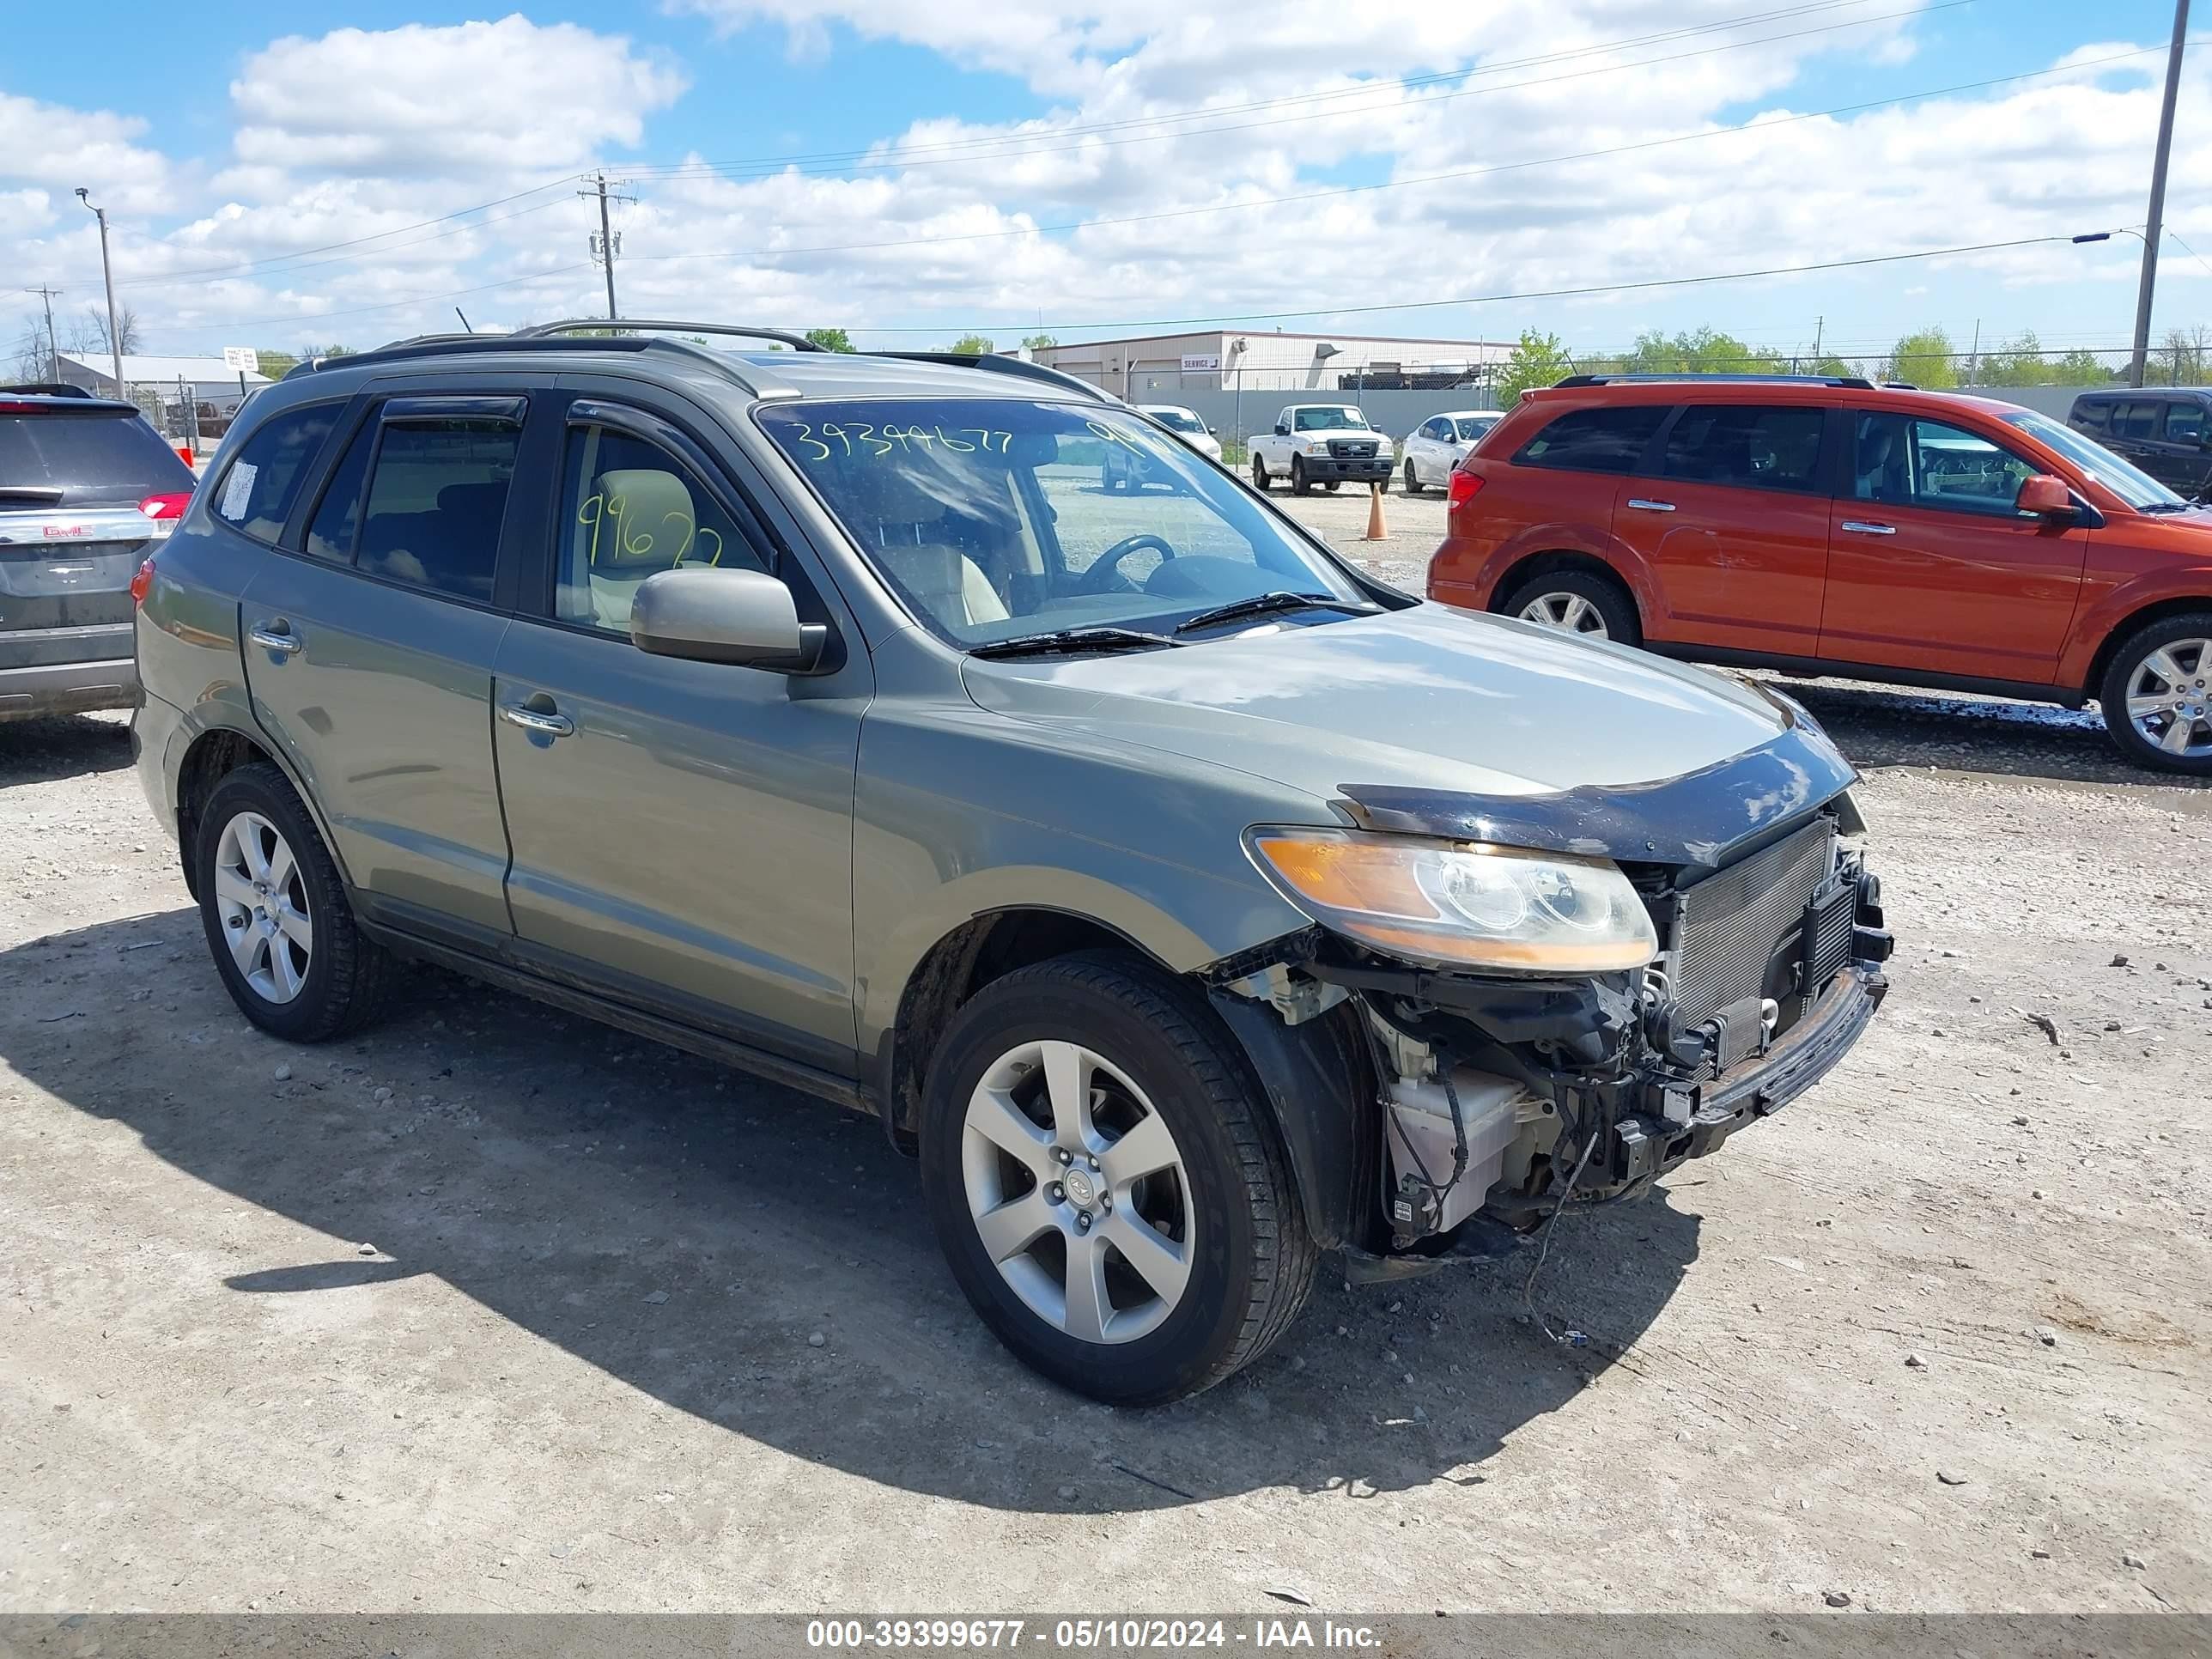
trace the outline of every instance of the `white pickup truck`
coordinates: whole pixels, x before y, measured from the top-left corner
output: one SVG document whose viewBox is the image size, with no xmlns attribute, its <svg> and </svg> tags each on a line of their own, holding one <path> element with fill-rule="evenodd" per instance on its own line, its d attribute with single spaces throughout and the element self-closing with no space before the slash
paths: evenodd
<svg viewBox="0 0 2212 1659">
<path fill-rule="evenodd" d="M 1332 491 L 1346 480 L 1388 489 L 1395 459 L 1392 441 L 1372 425 L 1358 407 L 1336 404 L 1294 404 L 1279 410 L 1271 434 L 1255 434 L 1247 443 L 1253 487 L 1265 493 L 1275 479 L 1286 477 L 1295 495 L 1306 495 L 1316 482 Z"/>
</svg>

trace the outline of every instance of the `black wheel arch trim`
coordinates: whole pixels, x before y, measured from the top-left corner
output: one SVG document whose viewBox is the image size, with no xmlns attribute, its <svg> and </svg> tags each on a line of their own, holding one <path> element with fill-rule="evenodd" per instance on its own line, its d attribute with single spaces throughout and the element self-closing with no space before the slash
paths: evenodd
<svg viewBox="0 0 2212 1659">
<path fill-rule="evenodd" d="M 1380 1218 L 1377 1158 L 1382 1143 L 1379 1107 L 1356 1003 L 1349 1001 L 1297 1025 L 1286 1024 L 1272 1007 L 1216 988 L 1208 991 L 1210 1003 L 1244 1054 L 1283 1140 L 1298 1203 L 1315 1243 L 1324 1249 L 1368 1244 L 1367 1212 Z"/>
</svg>

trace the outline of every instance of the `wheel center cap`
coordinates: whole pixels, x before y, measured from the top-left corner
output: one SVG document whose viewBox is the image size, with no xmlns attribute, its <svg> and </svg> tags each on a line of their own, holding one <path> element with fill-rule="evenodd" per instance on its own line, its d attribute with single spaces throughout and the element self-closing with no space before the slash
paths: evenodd
<svg viewBox="0 0 2212 1659">
<path fill-rule="evenodd" d="M 1079 1208 L 1088 1208 L 1094 1203 L 1098 1194 L 1097 1182 L 1092 1175 L 1080 1168 L 1070 1168 L 1062 1172 L 1062 1184 L 1069 1200 Z"/>
</svg>

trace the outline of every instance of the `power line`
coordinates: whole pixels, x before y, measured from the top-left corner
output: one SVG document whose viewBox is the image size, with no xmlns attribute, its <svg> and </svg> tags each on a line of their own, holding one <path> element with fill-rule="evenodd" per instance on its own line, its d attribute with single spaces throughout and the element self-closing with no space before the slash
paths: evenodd
<svg viewBox="0 0 2212 1659">
<path fill-rule="evenodd" d="M 1013 133 L 901 148 L 894 155 L 872 160 L 872 149 L 781 157 L 764 156 L 719 163 L 699 161 L 647 165 L 631 171 L 674 179 L 697 173 L 731 177 L 771 177 L 793 171 L 805 176 L 951 164 L 1232 132 L 1373 112 L 1359 109 L 1298 114 L 1256 122 L 1212 125 L 1066 144 L 1037 144 L 1030 136 Z M 1818 3 L 1650 35 L 1429 76 L 1370 82 L 1357 87 L 1226 106 L 1165 112 L 1115 121 L 1048 129 L 1034 137 L 1060 138 L 1216 117 L 1250 110 L 1363 97 L 1572 59 L 1867 3 L 1863 0 L 1821 0 Z M 1662 64 L 1975 3 L 1973 0 L 1941 0 L 1937 3 L 1686 52 L 1494 86 L 1469 87 L 1422 100 L 1421 108 L 1461 97 L 1481 95 Z"/>
<path fill-rule="evenodd" d="M 416 305 L 434 303 L 562 276 L 593 267 L 594 262 L 588 260 L 549 268 L 467 288 L 320 313 L 301 313 L 263 319 L 231 319 L 212 323 L 173 325 L 166 332 L 205 332 L 224 330 L 284 326 L 309 326 L 330 319 L 372 313 Z"/>
<path fill-rule="evenodd" d="M 1381 303 L 1326 306 L 1301 310 L 1133 320 L 1063 321 L 1042 325 L 1042 331 L 1169 329 L 1353 315 L 1666 289 L 1699 285 L 1808 274 L 2070 242 L 2070 235 L 2047 235 L 1798 264 L 1686 276 Z M 944 333 L 947 329 L 1000 330 L 1032 326 L 1024 321 L 869 328 L 871 333 Z"/>
<path fill-rule="evenodd" d="M 987 231 L 799 247 L 713 250 L 637 256 L 642 259 L 664 262 L 698 259 L 779 259 L 800 255 L 863 252 L 1031 236 L 1152 222 L 1381 192 L 1578 161 L 1597 160 L 1716 138 L 1769 132 L 1784 126 L 2060 75 L 2075 75 L 2084 69 L 2165 52 L 2165 47 L 2141 49 L 2055 68 L 1996 77 L 1759 121 L 1751 126 L 1712 128 L 1573 154 L 1499 163 L 1405 178 L 1140 214 Z"/>
<path fill-rule="evenodd" d="M 335 264 L 347 264 L 420 246 L 447 237 L 501 223 L 566 204 L 565 198 L 556 198 L 495 217 L 458 225 L 429 235 L 352 255 L 278 265 L 273 263 L 276 256 L 272 256 L 269 268 L 238 273 L 232 280 L 289 276 L 304 270 Z M 183 275 L 137 277 L 118 283 L 118 286 L 146 287 L 174 286 L 210 279 Z M 393 236 L 401 233 L 394 231 L 382 234 Z"/>
<path fill-rule="evenodd" d="M 549 183 L 411 224 L 345 240 L 299 249 L 254 260 L 169 273 L 162 276 L 130 279 L 126 285 L 143 285 L 206 276 L 251 274 L 258 266 L 279 264 L 309 255 L 356 246 L 453 220 L 564 185 L 580 175 L 570 174 Z"/>
</svg>

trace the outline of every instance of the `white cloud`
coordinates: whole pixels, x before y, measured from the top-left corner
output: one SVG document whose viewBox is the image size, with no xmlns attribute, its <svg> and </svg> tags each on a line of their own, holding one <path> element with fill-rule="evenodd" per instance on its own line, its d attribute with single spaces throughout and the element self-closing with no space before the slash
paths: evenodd
<svg viewBox="0 0 2212 1659">
<path fill-rule="evenodd" d="M 538 174 L 580 166 L 605 144 L 635 147 L 643 140 L 647 117 L 676 101 L 687 82 L 678 69 L 633 49 L 629 40 L 564 23 L 540 27 L 518 13 L 498 21 L 441 27 L 412 24 L 381 32 L 343 28 L 318 38 L 286 37 L 252 56 L 229 91 L 241 122 L 235 150 L 243 165 L 297 173 L 360 176 L 506 174 L 523 167 Z"/>
<path fill-rule="evenodd" d="M 101 205 L 130 211 L 164 208 L 171 167 L 162 154 L 139 143 L 149 125 L 143 118 L 100 111 L 79 110 L 0 92 L 0 184 L 20 183 L 38 186 L 52 200 L 66 202 L 74 188 L 86 186 Z"/>
</svg>

